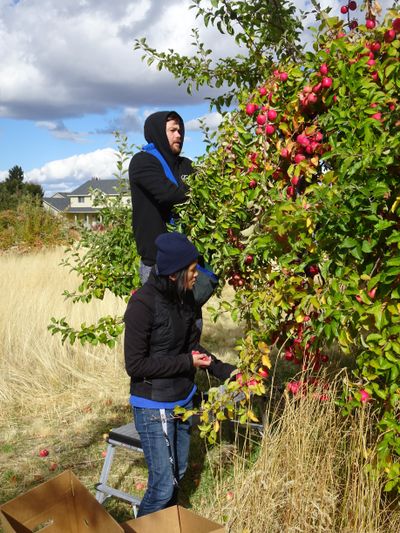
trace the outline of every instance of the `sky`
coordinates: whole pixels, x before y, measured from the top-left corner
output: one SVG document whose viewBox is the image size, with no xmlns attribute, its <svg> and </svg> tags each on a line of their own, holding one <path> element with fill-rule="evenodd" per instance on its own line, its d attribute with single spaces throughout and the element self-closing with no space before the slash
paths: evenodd
<svg viewBox="0 0 400 533">
<path fill-rule="evenodd" d="M 150 68 L 141 59 L 142 53 L 133 49 L 135 39 L 145 37 L 150 45 L 158 50 L 172 49 L 187 55 L 193 53 L 191 28 L 199 28 L 201 37 L 217 58 L 233 54 L 232 41 L 212 28 L 202 28 L 200 20 L 195 20 L 195 9 L 189 9 L 192 0 L 0 0 L 0 180 L 6 177 L 10 168 L 18 164 L 24 171 L 26 180 L 41 184 L 47 197 L 58 191 L 70 191 L 92 177 L 110 178 L 115 170 L 115 141 L 113 130 L 127 133 L 130 144 L 143 145 L 143 122 L 148 115 L 158 110 L 173 109 L 179 112 L 185 121 L 186 131 L 183 155 L 193 158 L 204 152 L 203 137 L 199 127 L 199 118 L 204 118 L 212 128 L 219 120 L 218 114 L 210 113 L 205 91 L 190 96 L 169 73 Z M 343 2 L 321 0 L 321 6 L 330 5 L 337 14 Z M 294 2 L 299 9 L 307 8 L 308 0 Z M 389 2 L 382 0 L 381 4 L 384 8 Z"/>
</svg>

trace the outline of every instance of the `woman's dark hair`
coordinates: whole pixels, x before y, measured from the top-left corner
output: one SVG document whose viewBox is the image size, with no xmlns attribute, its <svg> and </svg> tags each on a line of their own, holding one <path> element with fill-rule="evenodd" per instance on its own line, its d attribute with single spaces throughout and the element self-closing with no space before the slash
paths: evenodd
<svg viewBox="0 0 400 533">
<path fill-rule="evenodd" d="M 185 296 L 186 290 L 186 281 L 187 273 L 189 266 L 188 266 L 174 274 L 176 280 L 171 280 L 169 276 L 159 275 L 159 278 L 163 280 L 164 288 L 165 291 L 169 300 L 176 302 L 183 302 Z"/>
</svg>

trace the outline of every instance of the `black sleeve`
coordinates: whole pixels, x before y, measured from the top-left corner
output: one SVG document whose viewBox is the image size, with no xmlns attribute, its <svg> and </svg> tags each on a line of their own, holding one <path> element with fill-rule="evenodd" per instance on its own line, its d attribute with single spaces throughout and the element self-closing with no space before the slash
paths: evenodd
<svg viewBox="0 0 400 533">
<path fill-rule="evenodd" d="M 212 357 L 212 361 L 210 367 L 207 368 L 213 376 L 222 381 L 224 381 L 229 378 L 231 374 L 236 368 L 235 366 L 224 362 L 220 360 L 214 355 L 207 350 L 198 343 L 199 348 L 197 350 L 208 355 Z"/>
<path fill-rule="evenodd" d="M 158 357 L 149 357 L 149 345 L 153 321 L 153 311 L 148 305 L 139 299 L 133 296 L 129 302 L 124 318 L 125 324 L 124 352 L 125 356 L 125 367 L 129 376 L 137 378 L 158 378 L 171 377 L 191 370 L 193 366 L 191 353 L 183 353 L 173 357 L 162 356 Z"/>
<path fill-rule="evenodd" d="M 149 194 L 160 206 L 168 206 L 182 203 L 186 201 L 188 188 L 182 181 L 178 186 L 173 183 L 166 177 L 161 164 L 155 157 L 148 154 L 138 153 L 132 159 L 129 168 L 129 179 L 131 183 L 134 183 Z"/>
<path fill-rule="evenodd" d="M 196 350 L 209 356 L 211 356 L 212 360 L 210 367 L 208 369 L 214 377 L 215 376 L 218 380 L 224 381 L 229 378 L 231 374 L 236 368 L 235 366 L 224 362 L 220 360 L 214 355 L 202 346 L 199 341 L 200 339 L 200 332 L 196 325 L 194 320 L 192 327 L 190 345 L 191 343 L 191 350 Z"/>
</svg>

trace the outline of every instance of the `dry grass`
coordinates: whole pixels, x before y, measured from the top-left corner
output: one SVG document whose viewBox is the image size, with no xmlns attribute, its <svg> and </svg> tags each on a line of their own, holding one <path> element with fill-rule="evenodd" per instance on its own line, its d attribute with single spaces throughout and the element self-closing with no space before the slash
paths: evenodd
<svg viewBox="0 0 400 533">
<path fill-rule="evenodd" d="M 105 313 L 116 314 L 123 312 L 124 304 L 109 295 L 103 302 L 96 301 L 88 305 L 72 304 L 61 296 L 64 288 L 73 289 L 77 280 L 59 265 L 62 255 L 62 250 L 58 249 L 35 254 L 17 255 L 5 255 L 0 257 L 0 288 L 2 296 L 2 304 L 0 314 L 0 334 L 1 342 L 0 355 L 0 398 L 3 407 L 12 404 L 29 405 L 29 410 L 43 409 L 43 405 L 50 400 L 54 403 L 63 402 L 58 397 L 67 394 L 69 403 L 73 404 L 84 396 L 94 399 L 117 394 L 121 391 L 121 380 L 126 378 L 121 372 L 122 352 L 120 347 L 112 351 L 103 347 L 61 345 L 59 337 L 52 335 L 46 330 L 52 316 L 65 316 L 76 326 L 83 322 L 90 323 Z"/>
<path fill-rule="evenodd" d="M 400 529 L 400 509 L 397 501 L 382 500 L 383 479 L 377 474 L 368 476 L 365 466 L 373 462 L 374 451 L 366 444 L 371 425 L 371 413 L 364 409 L 353 421 L 345 420 L 339 413 L 332 396 L 326 401 L 322 401 L 312 394 L 302 398 L 292 399 L 285 394 L 279 411 L 268 413 L 269 422 L 266 427 L 255 460 L 247 447 L 230 458 L 230 475 L 226 475 L 227 469 L 226 459 L 218 455 L 211 460 L 217 467 L 212 480 L 212 499 L 205 493 L 200 507 L 206 510 L 212 506 L 212 516 L 222 521 L 227 520 L 228 531 L 232 533 L 293 533 L 298 532 L 339 533 L 397 533 Z"/>
<path fill-rule="evenodd" d="M 129 380 L 125 372 L 121 342 L 113 349 L 101 346 L 61 344 L 60 337 L 51 335 L 47 329 L 51 317 L 65 317 L 76 328 L 83 322 L 90 324 L 105 314 L 122 315 L 127 304 L 108 293 L 104 301 L 95 300 L 89 304 L 73 304 L 62 296 L 63 289 L 74 290 L 79 280 L 59 265 L 64 251 L 60 248 L 40 252 L 21 255 L 11 253 L 0 255 L 0 290 L 1 296 L 0 319 L 0 502 L 5 501 L 66 468 L 71 468 L 90 489 L 98 480 L 103 460 L 102 453 L 106 447 L 103 436 L 109 429 L 130 421 L 131 411 L 128 404 Z M 146 470 L 141 456 L 134 458 L 120 451 L 110 481 L 131 492 L 133 484 L 146 480 Z M 237 328 L 232 324 L 226 341 L 227 320 L 224 328 L 217 327 L 205 316 L 204 325 L 205 342 L 220 356 L 232 359 L 234 355 L 233 347 Z M 47 458 L 38 458 L 38 451 L 45 446 L 50 452 Z M 125 507 L 114 512 L 125 514 L 132 511 Z"/>
<path fill-rule="evenodd" d="M 61 345 L 59 337 L 52 337 L 46 328 L 51 316 L 66 316 L 72 324 L 91 323 L 104 314 L 122 314 L 126 305 L 109 295 L 104 301 L 73 305 L 61 296 L 62 290 L 76 287 L 77 280 L 59 265 L 63 250 L 57 249 L 36 254 L 0 256 L 1 301 L 0 324 L 0 502 L 5 501 L 63 470 L 70 467 L 91 491 L 98 480 L 103 460 L 101 454 L 106 446 L 102 436 L 111 428 L 129 421 L 131 416 L 128 400 L 128 380 L 124 370 L 121 343 L 111 350 L 100 346 Z M 364 467 L 375 451 L 367 448 L 366 439 L 370 425 L 366 409 L 351 423 L 342 419 L 332 400 L 320 402 L 312 396 L 296 400 L 282 399 L 280 406 L 272 405 L 267 416 L 269 422 L 260 446 L 249 440 L 243 447 L 241 438 L 207 451 L 194 433 L 190 465 L 182 496 L 201 514 L 226 523 L 230 532 L 266 533 L 285 532 L 395 533 L 400 530 L 400 514 L 396 503 L 386 508 L 381 501 L 381 479 L 367 477 Z M 224 359 L 235 360 L 234 343 L 241 330 L 226 317 L 222 323 L 213 324 L 205 312 L 203 343 Z M 117 456 L 110 482 L 130 492 L 136 483 L 146 481 L 146 469 L 141 456 L 120 451 Z M 107 506 L 113 516 L 120 520 L 128 519 L 132 510 L 125 504 L 110 500 Z M 50 455 L 43 459 L 38 456 L 39 448 L 47 447 Z M 231 500 L 226 497 L 228 490 L 234 493 Z"/>
</svg>

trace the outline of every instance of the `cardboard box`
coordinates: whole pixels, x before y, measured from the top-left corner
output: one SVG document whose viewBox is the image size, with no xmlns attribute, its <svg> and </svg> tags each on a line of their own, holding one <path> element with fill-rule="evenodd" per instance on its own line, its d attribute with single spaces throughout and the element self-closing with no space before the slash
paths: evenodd
<svg viewBox="0 0 400 533">
<path fill-rule="evenodd" d="M 128 521 L 121 525 L 126 533 L 224 533 L 225 529 L 223 526 L 200 516 L 187 509 L 180 506 L 173 506 L 166 509 L 135 519 Z"/>
<path fill-rule="evenodd" d="M 122 533 L 123 529 L 107 512 L 71 471 L 68 470 L 4 504 L 0 508 L 0 519 L 5 533 L 29 533 L 33 532 L 54 533 Z"/>
</svg>

